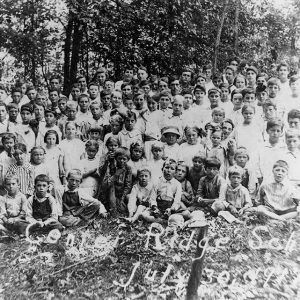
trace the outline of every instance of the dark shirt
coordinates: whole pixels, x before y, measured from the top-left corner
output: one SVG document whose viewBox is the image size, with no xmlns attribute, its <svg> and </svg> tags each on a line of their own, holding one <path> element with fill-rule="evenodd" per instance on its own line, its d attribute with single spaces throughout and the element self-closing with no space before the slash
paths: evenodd
<svg viewBox="0 0 300 300">
<path fill-rule="evenodd" d="M 33 218 L 37 220 L 37 219 L 41 219 L 43 221 L 49 218 L 51 218 L 50 217 L 52 213 L 52 209 L 51 207 L 49 198 L 42 202 L 39 202 L 35 197 L 33 198 L 32 209 L 33 213 L 32 214 Z"/>
<path fill-rule="evenodd" d="M 204 199 L 215 199 L 219 198 L 220 190 L 221 186 L 225 184 L 226 184 L 225 179 L 220 176 L 221 175 L 216 175 L 213 179 L 209 179 L 207 176 L 203 177 L 200 179 L 197 193 L 196 198 L 197 199 L 200 197 Z"/>
</svg>

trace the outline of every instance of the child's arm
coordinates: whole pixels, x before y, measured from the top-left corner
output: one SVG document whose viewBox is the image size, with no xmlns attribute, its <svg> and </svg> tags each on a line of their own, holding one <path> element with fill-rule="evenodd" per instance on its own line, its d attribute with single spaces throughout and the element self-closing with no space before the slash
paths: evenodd
<svg viewBox="0 0 300 300">
<path fill-rule="evenodd" d="M 176 189 L 176 191 L 174 197 L 173 203 L 170 209 L 172 212 L 172 210 L 175 211 L 179 209 L 181 200 L 182 190 L 181 184 L 178 182 Z"/>
<path fill-rule="evenodd" d="M 27 200 L 26 196 L 22 194 L 21 197 L 21 207 L 19 217 L 24 217 L 25 219 L 26 215 L 27 207 L 28 203 L 27 205 Z"/>
<path fill-rule="evenodd" d="M 66 173 L 67 169 L 65 169 L 64 164 L 65 160 L 65 156 L 62 152 L 61 155 L 60 155 L 58 160 L 59 170 L 59 175 L 62 180 L 63 184 L 65 184 L 66 180 Z"/>
<path fill-rule="evenodd" d="M 43 222 L 45 226 L 49 224 L 53 221 L 57 221 L 58 219 L 58 210 L 59 212 L 58 204 L 52 196 L 49 197 L 51 209 L 51 214 L 49 218 Z"/>
<path fill-rule="evenodd" d="M 6 208 L 5 204 L 5 200 L 0 196 L 0 220 L 1 220 L 5 223 L 7 223 L 8 217 Z"/>
<path fill-rule="evenodd" d="M 185 188 L 186 186 L 186 190 L 184 191 L 182 191 L 182 195 L 181 199 L 184 204 L 188 206 L 192 204 L 194 196 L 193 188 L 192 187 L 190 182 L 188 181 L 186 181 Z"/>
<path fill-rule="evenodd" d="M 126 196 L 129 194 L 132 188 L 132 171 L 130 167 L 127 167 L 127 168 L 124 181 L 124 188 L 122 198 L 121 200 L 124 201 Z"/>
<path fill-rule="evenodd" d="M 33 216 L 33 210 L 32 208 L 33 198 L 32 196 L 28 199 L 27 203 L 26 216 L 26 221 L 27 221 L 32 224 L 34 223 L 38 223 L 38 222 Z"/>
<path fill-rule="evenodd" d="M 136 206 L 137 200 L 138 186 L 135 184 L 132 189 L 130 194 L 128 196 L 128 205 L 129 217 L 132 217 L 135 211 L 136 211 L 137 205 Z"/>
</svg>

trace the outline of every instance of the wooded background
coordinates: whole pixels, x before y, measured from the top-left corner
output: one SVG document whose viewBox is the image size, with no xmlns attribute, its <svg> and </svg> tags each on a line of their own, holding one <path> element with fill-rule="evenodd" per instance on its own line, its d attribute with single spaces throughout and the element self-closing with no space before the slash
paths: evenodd
<svg viewBox="0 0 300 300">
<path fill-rule="evenodd" d="M 0 4 L 0 47 L 16 59 L 14 66 L 22 70 L 22 75 L 36 85 L 48 79 L 50 73 L 60 73 L 64 78 L 64 91 L 68 91 L 79 72 L 84 73 L 90 80 L 96 69 L 109 62 L 114 62 L 115 74 L 119 74 L 127 63 L 146 66 L 151 74 L 176 74 L 186 66 L 196 67 L 211 62 L 216 70 L 224 68 L 229 58 L 236 56 L 254 63 L 259 67 L 270 64 L 278 59 L 296 56 L 299 50 L 300 16 L 300 0 L 289 0 L 285 10 L 275 6 L 273 0 L 131 0 L 60 0 L 2 0 Z"/>
</svg>

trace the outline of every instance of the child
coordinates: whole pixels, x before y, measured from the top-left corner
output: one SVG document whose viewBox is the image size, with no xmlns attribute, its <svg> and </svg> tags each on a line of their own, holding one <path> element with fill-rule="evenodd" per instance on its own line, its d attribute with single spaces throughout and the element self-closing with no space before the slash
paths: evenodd
<svg viewBox="0 0 300 300">
<path fill-rule="evenodd" d="M 66 117 L 66 112 L 67 104 L 68 100 L 67 97 L 63 96 L 61 96 L 58 101 L 59 114 L 59 118 Z"/>
<path fill-rule="evenodd" d="M 77 226 L 91 221 L 100 214 L 104 217 L 106 217 L 106 210 L 102 203 L 96 199 L 87 194 L 86 194 L 84 190 L 80 188 L 80 184 L 82 180 L 82 174 L 80 170 L 76 169 L 72 169 L 68 174 L 67 179 L 67 186 L 59 191 L 59 198 L 62 204 L 62 215 L 59 219 L 62 224 L 67 227 Z"/>
<path fill-rule="evenodd" d="M 146 104 L 145 98 L 146 96 L 144 91 L 143 90 L 139 90 L 133 97 L 133 101 L 135 108 L 134 110 L 133 108 L 133 112 L 135 112 L 137 116 L 140 116 L 140 112 L 141 113 L 147 109 Z"/>
<path fill-rule="evenodd" d="M 27 206 L 27 201 L 26 196 L 19 191 L 19 181 L 17 175 L 14 175 L 5 177 L 4 182 L 5 189 L 7 193 L 3 196 L 0 202 L 0 230 L 5 232 L 8 230 L 16 231 L 21 234 L 24 234 L 28 224 L 25 219 Z"/>
<path fill-rule="evenodd" d="M 45 163 L 48 169 L 49 174 L 55 185 L 60 185 L 65 183 L 65 161 L 64 154 L 61 149 L 58 145 L 59 141 L 59 138 L 57 132 L 53 130 L 50 130 L 45 133 L 44 141 L 46 145 L 45 150 L 46 151 L 45 156 Z"/>
<path fill-rule="evenodd" d="M 129 149 L 131 144 L 131 143 L 139 141 L 142 142 L 142 135 L 140 131 L 135 126 L 137 119 L 136 114 L 133 112 L 128 111 L 125 116 L 124 119 L 124 127 L 118 134 L 118 138 L 121 146 Z"/>
<path fill-rule="evenodd" d="M 101 163 L 99 169 L 100 179 L 100 183 L 102 187 L 103 194 L 106 194 L 109 201 L 109 207 L 114 218 L 116 216 L 117 212 L 121 213 L 125 213 L 127 209 L 126 196 L 130 193 L 132 186 L 132 173 L 131 169 L 127 164 L 130 157 L 130 153 L 128 149 L 123 147 L 119 147 L 114 153 L 112 151 L 108 153 L 108 157 L 101 166 Z"/>
<path fill-rule="evenodd" d="M 180 156 L 180 160 L 184 161 L 190 168 L 193 164 L 192 159 L 195 154 L 201 152 L 205 153 L 203 152 L 205 151 L 204 147 L 201 143 L 202 134 L 198 127 L 186 127 L 184 130 L 184 135 L 186 139 L 186 142 L 182 143 L 179 147 Z"/>
<path fill-rule="evenodd" d="M 99 164 L 99 156 L 97 156 L 97 154 L 99 150 L 99 145 L 97 141 L 93 140 L 89 140 L 85 145 L 86 157 L 82 159 L 81 158 L 82 170 L 83 170 L 82 177 L 83 179 L 80 185 L 80 187 L 85 189 L 86 193 L 93 197 L 95 197 L 97 193 L 99 186 L 98 181 L 99 177 L 97 173 L 97 168 Z"/>
<path fill-rule="evenodd" d="M 141 166 L 146 164 L 145 154 L 144 147 L 143 143 L 139 141 L 135 142 L 133 142 L 130 146 L 130 159 L 128 162 L 128 166 L 130 166 L 132 171 L 132 178 L 134 183 L 137 178 L 137 174 L 138 168 L 139 170 Z"/>
<path fill-rule="evenodd" d="M 199 182 L 198 189 L 196 195 L 196 200 L 199 204 L 198 205 L 202 207 L 208 207 L 215 202 L 219 198 L 220 192 L 221 187 L 226 184 L 225 179 L 219 175 L 219 171 L 221 166 L 221 162 L 216 158 L 205 159 L 205 166 L 206 176 L 202 177 Z"/>
<path fill-rule="evenodd" d="M 262 184 L 259 191 L 259 196 L 258 207 L 250 209 L 255 213 L 266 216 L 270 218 L 283 221 L 291 218 L 295 218 L 298 214 L 297 210 L 299 199 L 295 194 L 294 188 L 287 179 L 289 168 L 287 162 L 282 160 L 277 160 L 273 166 L 273 180 L 269 183 Z"/>
<path fill-rule="evenodd" d="M 251 197 L 251 199 L 255 199 L 257 186 L 258 183 L 255 170 L 254 171 L 253 165 L 249 164 L 249 160 L 250 158 L 249 153 L 246 148 L 242 147 L 239 147 L 236 151 L 234 155 L 234 160 L 237 166 L 241 167 L 244 171 L 242 178 L 241 184 L 246 188 L 248 189 Z"/>
<path fill-rule="evenodd" d="M 158 96 L 159 102 L 159 108 L 163 113 L 163 117 L 164 119 L 172 114 L 172 110 L 170 109 L 171 103 L 171 94 L 166 90 L 164 90 L 160 92 Z"/>
<path fill-rule="evenodd" d="M 262 146 L 263 142 L 263 136 L 261 128 L 257 122 L 254 122 L 255 108 L 254 106 L 249 104 L 245 104 L 242 109 L 242 114 L 245 121 L 240 125 L 236 126 L 231 136 L 236 140 L 237 147 L 245 147 L 250 153 L 254 152 Z"/>
<path fill-rule="evenodd" d="M 49 231 L 55 229 L 62 231 L 64 228 L 58 220 L 58 216 L 61 209 L 54 198 L 48 193 L 50 180 L 48 176 L 42 174 L 37 176 L 34 181 L 34 194 L 29 198 L 27 202 L 26 221 L 32 224 L 36 224 L 37 227 L 43 228 L 43 230 Z"/>
<path fill-rule="evenodd" d="M 34 186 L 34 170 L 33 168 L 27 160 L 27 150 L 26 145 L 25 145 L 21 143 L 16 143 L 14 146 L 14 151 L 13 155 L 16 161 L 16 162 L 9 166 L 7 171 L 6 176 L 10 176 L 15 175 L 19 178 L 20 190 L 20 192 L 27 196 L 27 197 L 33 194 Z"/>
<path fill-rule="evenodd" d="M 163 143 L 159 141 L 155 141 L 152 145 L 151 147 L 152 159 L 151 158 L 148 162 L 151 171 L 152 177 L 151 175 L 153 183 L 156 184 L 161 176 L 162 176 L 162 169 L 164 161 L 162 158 L 163 158 L 164 151 L 164 147 Z"/>
<path fill-rule="evenodd" d="M 32 118 L 32 108 L 30 105 L 26 104 L 21 106 L 21 113 L 22 123 L 17 125 L 16 131 L 18 135 L 18 136 L 22 137 L 22 142 L 26 145 L 28 149 L 32 149 L 35 146 L 36 142 L 36 137 L 35 133 L 30 125 L 30 122 Z"/>
<path fill-rule="evenodd" d="M 7 111 L 7 107 L 5 103 L 1 102 L 0 103 L 0 133 L 8 132 L 8 124 Z"/>
<path fill-rule="evenodd" d="M 211 146 L 210 144 L 206 144 L 205 148 L 206 158 L 210 158 L 215 157 L 219 159 L 221 163 L 220 174 L 223 178 L 225 178 L 227 169 L 229 166 L 233 164 L 234 147 L 229 147 L 227 148 L 221 145 L 222 131 L 220 130 L 214 130 L 211 135 Z M 228 146 L 231 145 L 230 143 Z"/>
<path fill-rule="evenodd" d="M 194 196 L 197 192 L 198 191 L 198 187 L 200 179 L 206 175 L 205 167 L 204 166 L 205 158 L 205 154 L 203 153 L 196 153 L 192 158 L 193 165 L 189 169 L 188 175 L 187 176 L 187 180 L 190 182 L 193 189 Z"/>
<path fill-rule="evenodd" d="M 129 216 L 128 220 L 131 222 L 135 222 L 137 220 L 141 217 L 147 221 L 149 216 L 151 212 L 150 208 L 156 204 L 156 192 L 153 184 L 151 181 L 151 171 L 147 166 L 143 166 L 138 170 L 137 175 L 138 181 L 133 187 L 130 194 L 128 196 L 128 208 Z"/>
<path fill-rule="evenodd" d="M 124 121 L 122 117 L 118 114 L 114 115 L 109 118 L 109 125 L 111 132 L 107 133 L 104 137 L 104 144 L 106 145 L 108 138 L 113 137 L 118 138 L 118 133 L 122 130 Z"/>
<path fill-rule="evenodd" d="M 99 87 L 98 83 L 92 82 L 88 85 L 88 91 L 91 102 L 96 101 L 96 102 L 100 102 Z M 101 94 L 103 92 L 102 90 Z M 102 100 L 102 95 L 101 98 Z"/>
<path fill-rule="evenodd" d="M 181 184 L 182 190 L 181 201 L 183 205 L 180 206 L 186 208 L 191 206 L 193 202 L 194 196 L 193 189 L 190 182 L 187 180 L 188 174 L 188 166 L 184 163 L 186 162 L 179 162 L 177 168 L 176 172 L 175 177 Z"/>
<path fill-rule="evenodd" d="M 5 175 L 6 174 L 9 167 L 11 165 L 16 162 L 13 156 L 14 146 L 16 141 L 16 137 L 14 134 L 10 133 L 6 133 L 2 135 L 2 139 L 1 139 L 3 147 L 3 151 L 0 154 L 0 184 L 1 196 L 3 193 L 2 186 L 3 186 Z"/>
<path fill-rule="evenodd" d="M 80 94 L 81 94 L 80 86 L 79 83 L 74 83 L 72 86 L 71 92 L 69 96 L 69 100 L 72 100 L 78 102 Z"/>
<path fill-rule="evenodd" d="M 180 156 L 180 149 L 179 145 L 176 141 L 180 138 L 180 134 L 178 128 L 174 126 L 169 126 L 162 129 L 162 136 L 165 141 L 164 146 L 164 158 L 171 158 L 175 160 L 177 162 Z"/>
<path fill-rule="evenodd" d="M 261 124 L 259 124 L 261 127 L 263 131 L 263 137 L 264 141 L 266 141 L 268 140 L 268 136 L 266 131 L 267 123 L 270 120 L 277 117 L 277 108 L 274 102 L 268 100 L 264 102 L 263 107 L 263 115 Z"/>
<path fill-rule="evenodd" d="M 227 117 L 232 120 L 233 124 L 236 126 L 243 123 L 244 120 L 241 111 L 241 109 L 243 105 L 243 98 L 242 91 L 237 89 L 238 90 L 234 90 L 231 94 L 231 100 L 233 104 L 233 109 L 229 114 Z"/>
<path fill-rule="evenodd" d="M 246 86 L 246 80 L 244 76 L 242 74 L 238 74 L 235 78 L 233 84 L 236 88 L 236 89 L 240 89 L 241 90 L 245 88 Z"/>
<path fill-rule="evenodd" d="M 257 167 L 257 177 L 260 184 L 263 181 L 272 180 L 272 167 L 277 160 L 281 159 L 286 151 L 286 145 L 280 142 L 280 138 L 283 132 L 283 122 L 277 118 L 273 118 L 267 122 L 267 127 L 268 141 L 264 144 L 262 148 L 258 150 L 256 154 L 257 156 L 258 162 L 256 163 Z"/>
<path fill-rule="evenodd" d="M 13 103 L 9 103 L 7 106 L 8 114 L 8 126 L 7 131 L 12 133 L 16 133 L 17 127 L 17 126 L 19 123 L 19 109 L 17 104 Z"/>
<path fill-rule="evenodd" d="M 36 146 L 32 148 L 30 154 L 30 162 L 34 169 L 34 178 L 39 175 L 42 174 L 49 176 L 49 172 L 48 167 L 45 163 L 44 161 L 46 152 L 44 148 L 40 146 Z"/>
<path fill-rule="evenodd" d="M 300 184 L 300 174 L 299 170 L 300 162 L 300 152 L 299 148 L 300 144 L 300 134 L 299 129 L 288 129 L 285 134 L 285 139 L 287 146 L 288 149 L 285 154 L 284 159 L 288 164 L 289 166 L 289 178 L 291 182 L 295 187 L 295 188 L 299 190 Z"/>
<path fill-rule="evenodd" d="M 224 110 L 224 114 L 225 112 L 227 116 L 232 110 L 233 108 L 233 105 L 231 101 L 230 100 L 230 95 L 231 91 L 229 85 L 226 83 L 222 83 L 219 87 L 221 90 L 221 101 L 220 105 Z"/>
<path fill-rule="evenodd" d="M 83 94 L 82 93 L 79 97 L 78 103 L 79 109 L 76 117 L 78 122 L 80 123 L 84 122 L 87 123 L 92 119 L 92 115 L 90 111 L 89 112 L 90 101 L 89 97 L 87 95 Z"/>
<path fill-rule="evenodd" d="M 210 138 L 212 131 L 221 129 L 221 124 L 223 121 L 225 117 L 225 112 L 223 108 L 217 107 L 213 109 L 211 113 L 212 117 L 212 121 L 208 122 L 205 126 L 205 131 L 207 135 L 206 138 L 206 142 L 208 142 Z"/>
<path fill-rule="evenodd" d="M 175 179 L 175 176 L 177 168 L 177 164 L 173 159 L 169 159 L 165 161 L 163 168 L 163 177 L 161 177 L 159 182 L 156 187 L 156 191 L 157 197 L 156 201 L 157 205 L 157 209 L 154 205 L 154 216 L 157 215 L 162 219 L 169 219 L 172 214 L 175 215 L 179 214 L 186 218 L 189 218 L 190 214 L 187 210 L 181 209 L 181 203 L 182 189 L 181 185 L 179 181 Z M 149 221 L 155 222 L 155 218 L 153 216 L 149 217 Z"/>
<path fill-rule="evenodd" d="M 56 111 L 54 112 L 59 113 L 58 103 L 60 96 L 60 90 L 57 88 L 52 88 L 51 90 L 50 88 L 49 95 L 49 99 L 51 102 L 51 110 Z"/>
<path fill-rule="evenodd" d="M 111 92 L 107 91 L 104 90 L 103 92 L 102 90 L 100 94 L 101 100 L 103 107 L 104 112 L 107 111 L 111 110 L 112 107 L 111 102 Z M 92 101 L 94 102 L 93 99 Z"/>
<path fill-rule="evenodd" d="M 292 109 L 292 110 L 288 112 L 288 123 L 290 128 L 300 129 L 300 110 L 294 109 Z"/>
<path fill-rule="evenodd" d="M 220 192 L 219 199 L 212 204 L 212 211 L 216 214 L 222 211 L 227 210 L 231 212 L 235 216 L 239 215 L 239 216 L 243 215 L 245 211 L 252 206 L 252 204 L 249 192 L 245 187 L 241 185 L 242 178 L 244 171 L 241 167 L 237 166 L 233 166 L 228 169 L 230 183 L 227 184 L 221 188 Z"/>
<path fill-rule="evenodd" d="M 108 125 L 107 121 L 103 116 L 103 110 L 102 103 L 93 101 L 90 106 L 90 109 L 92 116 L 88 121 L 91 127 L 97 126 L 98 128 L 99 126 L 103 127 L 106 125 Z M 102 139 L 103 141 L 103 138 Z"/>
<path fill-rule="evenodd" d="M 65 164 L 66 172 L 67 174 L 70 169 L 73 169 L 80 168 L 80 159 L 81 155 L 85 152 L 85 147 L 84 142 L 79 139 L 80 138 L 76 138 L 76 126 L 74 122 L 70 121 L 66 123 L 65 128 L 65 134 L 66 138 L 62 140 L 59 146 L 64 154 L 65 158 Z"/>
</svg>

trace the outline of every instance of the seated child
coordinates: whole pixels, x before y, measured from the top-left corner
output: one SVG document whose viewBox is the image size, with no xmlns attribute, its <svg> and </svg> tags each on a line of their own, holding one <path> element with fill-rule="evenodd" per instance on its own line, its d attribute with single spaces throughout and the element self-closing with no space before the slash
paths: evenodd
<svg viewBox="0 0 300 300">
<path fill-rule="evenodd" d="M 37 176 L 34 181 L 34 195 L 28 198 L 26 216 L 26 220 L 31 224 L 35 224 L 44 230 L 49 231 L 53 229 L 57 229 L 62 231 L 64 227 L 62 225 L 58 220 L 58 216 L 61 210 L 55 198 L 52 197 L 48 192 L 49 188 L 50 180 L 48 176 L 42 174 Z"/>
<path fill-rule="evenodd" d="M 196 154 L 192 157 L 193 165 L 189 170 L 187 177 L 187 180 L 190 182 L 193 189 L 193 192 L 195 196 L 197 192 L 200 179 L 206 175 L 206 173 L 204 165 L 205 159 L 205 155 L 201 153 L 197 153 L 199 154 Z"/>
<path fill-rule="evenodd" d="M 297 209 L 299 201 L 299 197 L 295 195 L 295 191 L 293 186 L 291 184 L 287 179 L 288 174 L 289 170 L 288 164 L 282 160 L 278 160 L 273 167 L 273 181 L 269 183 L 262 184 L 260 188 L 259 193 L 258 207 L 253 208 L 250 210 L 258 214 L 266 216 L 270 218 L 283 221 L 291 218 L 295 218 L 298 214 Z"/>
<path fill-rule="evenodd" d="M 230 183 L 228 183 L 220 189 L 219 199 L 212 204 L 212 211 L 216 213 L 216 214 L 221 211 L 228 210 L 235 216 L 239 215 L 241 216 L 246 210 L 252 206 L 252 204 L 249 192 L 246 188 L 241 185 L 243 175 L 244 171 L 241 167 L 237 166 L 233 166 L 229 168 L 229 179 Z"/>
<path fill-rule="evenodd" d="M 19 191 L 19 181 L 16 175 L 5 177 L 4 184 L 7 194 L 1 197 L 0 206 L 0 230 L 5 232 L 9 230 L 15 231 L 19 233 L 24 234 L 28 223 L 25 219 L 26 214 L 27 202 L 26 196 Z"/>
<path fill-rule="evenodd" d="M 221 166 L 221 163 L 219 159 L 213 157 L 205 160 L 205 165 L 206 175 L 200 179 L 196 196 L 196 200 L 199 204 L 199 206 L 205 207 L 209 206 L 219 199 L 220 190 L 222 186 L 226 184 L 225 179 L 219 175 L 219 171 Z"/>
<path fill-rule="evenodd" d="M 141 217 L 147 221 L 150 214 L 150 208 L 156 204 L 156 193 L 155 188 L 151 180 L 151 173 L 150 169 L 146 166 L 139 168 L 137 174 L 138 182 L 134 185 L 131 192 L 128 196 L 128 206 L 129 216 L 128 221 L 134 222 Z"/>
<path fill-rule="evenodd" d="M 96 199 L 87 194 L 85 194 L 83 190 L 79 188 L 80 184 L 82 180 L 82 174 L 80 170 L 76 169 L 72 169 L 68 174 L 67 179 L 67 186 L 63 193 L 61 197 L 63 213 L 59 220 L 64 226 L 69 227 L 79 225 L 88 221 L 92 220 L 100 214 L 105 217 L 106 215 L 106 210 L 102 203 Z"/>
</svg>

